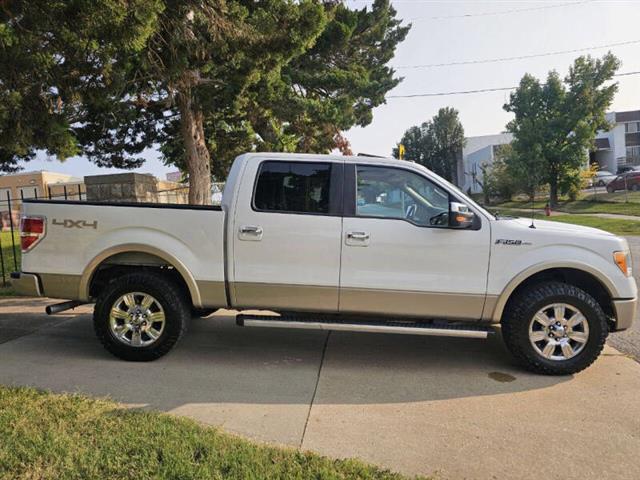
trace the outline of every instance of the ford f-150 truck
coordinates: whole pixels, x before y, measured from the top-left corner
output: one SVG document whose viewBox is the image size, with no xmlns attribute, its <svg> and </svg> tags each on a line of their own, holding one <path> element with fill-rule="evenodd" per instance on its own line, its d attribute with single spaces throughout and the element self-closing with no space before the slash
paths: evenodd
<svg viewBox="0 0 640 480">
<path fill-rule="evenodd" d="M 636 310 L 637 288 L 631 273 L 630 247 L 623 238 L 595 229 L 553 222 L 493 216 L 451 184 L 418 164 L 392 159 L 270 153 L 257 153 L 238 156 L 231 169 L 220 207 L 206 206 L 25 200 L 21 225 L 22 271 L 12 274 L 16 290 L 22 293 L 70 300 L 50 307 L 50 313 L 95 301 L 94 326 L 98 337 L 108 351 L 125 360 L 148 361 L 166 354 L 180 338 L 190 317 L 216 308 L 239 309 L 238 325 L 476 337 L 486 337 L 498 323 L 509 351 L 528 369 L 545 374 L 567 374 L 583 370 L 597 358 L 609 332 L 629 328 Z M 248 312 L 255 309 L 275 312 L 267 315 Z"/>
</svg>

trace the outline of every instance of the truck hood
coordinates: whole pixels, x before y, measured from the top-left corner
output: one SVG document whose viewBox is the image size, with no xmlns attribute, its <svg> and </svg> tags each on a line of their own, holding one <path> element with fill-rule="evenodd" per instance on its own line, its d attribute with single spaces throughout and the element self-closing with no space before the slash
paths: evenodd
<svg viewBox="0 0 640 480">
<path fill-rule="evenodd" d="M 566 233 L 580 235 L 614 236 L 616 235 L 596 228 L 570 224 L 569 223 L 539 220 L 536 219 L 534 223 L 536 229 L 551 232 Z M 519 217 L 510 220 L 528 228 L 531 224 L 531 218 Z"/>
</svg>

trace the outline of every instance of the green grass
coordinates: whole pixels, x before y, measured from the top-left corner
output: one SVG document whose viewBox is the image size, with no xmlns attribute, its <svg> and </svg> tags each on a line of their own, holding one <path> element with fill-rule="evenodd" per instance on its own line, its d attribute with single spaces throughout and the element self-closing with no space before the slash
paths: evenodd
<svg viewBox="0 0 640 480">
<path fill-rule="evenodd" d="M 583 213 L 602 213 L 640 216 L 640 192 L 627 192 L 627 197 L 625 197 L 625 192 L 616 192 L 611 194 L 603 193 L 587 195 L 583 199 L 574 201 L 562 200 L 555 210 L 578 214 Z M 494 209 L 513 208 L 531 208 L 531 202 L 521 200 L 504 202 L 490 207 Z M 536 200 L 534 203 L 534 208 L 539 209 L 545 208 L 546 200 Z M 628 203 L 624 200 L 628 198 Z"/>
<path fill-rule="evenodd" d="M 536 212 L 535 218 L 541 220 L 546 220 L 586 226 L 601 229 L 617 235 L 640 235 L 640 221 L 611 218 L 605 218 L 581 214 L 577 215 L 568 214 L 548 217 Z M 503 215 L 507 215 L 519 217 L 530 218 L 530 215 L 525 212 L 499 208 L 492 208 L 491 211 L 498 211 Z"/>
<path fill-rule="evenodd" d="M 2 257 L 6 281 L 9 282 L 9 273 L 16 270 L 14 260 L 14 251 L 12 247 L 11 233 L 7 231 L 0 231 L 0 242 L 2 249 Z M 20 267 L 20 241 L 17 232 L 14 237 L 16 249 L 15 250 L 16 262 L 19 269 Z M 0 296 L 12 295 L 14 293 L 10 288 L 3 286 L 1 274 L 2 270 L 0 270 Z"/>
<path fill-rule="evenodd" d="M 78 395 L 57 395 L 26 388 L 0 387 L 0 479 L 151 479 L 399 479 L 407 478 L 355 460 L 334 460 L 312 453 L 257 444 L 198 424 L 190 420 L 149 411 L 123 409 L 112 401 L 92 399 Z"/>
</svg>

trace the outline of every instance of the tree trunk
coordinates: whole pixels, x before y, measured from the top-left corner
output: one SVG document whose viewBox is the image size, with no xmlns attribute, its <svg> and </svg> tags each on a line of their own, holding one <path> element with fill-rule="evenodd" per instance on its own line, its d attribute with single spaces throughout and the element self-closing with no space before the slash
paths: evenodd
<svg viewBox="0 0 640 480">
<path fill-rule="evenodd" d="M 555 208 L 558 204 L 558 180 L 557 175 L 552 175 L 549 183 L 550 191 L 549 200 L 549 204 L 551 208 Z"/>
<path fill-rule="evenodd" d="M 211 185 L 211 170 L 210 155 L 207 148 L 204 130 L 204 119 L 203 112 L 197 108 L 191 97 L 190 88 L 186 92 L 177 92 L 176 99 L 181 119 L 181 129 L 185 153 L 185 160 L 189 181 L 189 204 L 210 205 L 212 200 Z"/>
</svg>

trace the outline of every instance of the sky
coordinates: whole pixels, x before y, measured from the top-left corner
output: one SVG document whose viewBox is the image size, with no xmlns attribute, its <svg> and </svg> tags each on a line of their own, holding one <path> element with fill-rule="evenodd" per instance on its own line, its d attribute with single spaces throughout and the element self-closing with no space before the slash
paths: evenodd
<svg viewBox="0 0 640 480">
<path fill-rule="evenodd" d="M 564 76 L 573 60 L 582 53 L 600 56 L 610 50 L 622 60 L 621 73 L 640 70 L 640 0 L 623 0 L 472 1 L 391 0 L 400 18 L 413 25 L 404 43 L 399 44 L 395 57 L 390 63 L 404 80 L 386 96 L 463 91 L 516 86 L 526 72 L 544 80 L 549 70 L 554 69 Z M 386 104 L 375 108 L 371 125 L 351 129 L 346 134 L 354 152 L 388 156 L 406 129 L 430 119 L 441 107 L 449 106 L 457 109 L 467 136 L 494 134 L 503 131 L 511 116 L 501 108 L 510 95 L 508 91 L 470 94 L 409 98 L 388 98 Z M 64 163 L 41 156 L 25 165 L 26 170 L 48 170 L 81 176 L 116 172 L 120 170 L 99 168 L 82 158 L 67 159 Z M 640 74 L 615 78 L 620 87 L 610 111 L 640 110 Z M 586 52 L 570 53 L 502 62 L 423 68 L 403 68 L 410 66 L 472 61 L 539 54 L 635 41 L 639 42 L 610 48 L 595 48 Z M 148 160 L 138 171 L 162 177 L 174 168 L 164 166 L 157 151 L 149 150 L 144 155 Z M 346 0 L 350 6 L 360 8 L 371 4 L 373 0 Z"/>
</svg>

